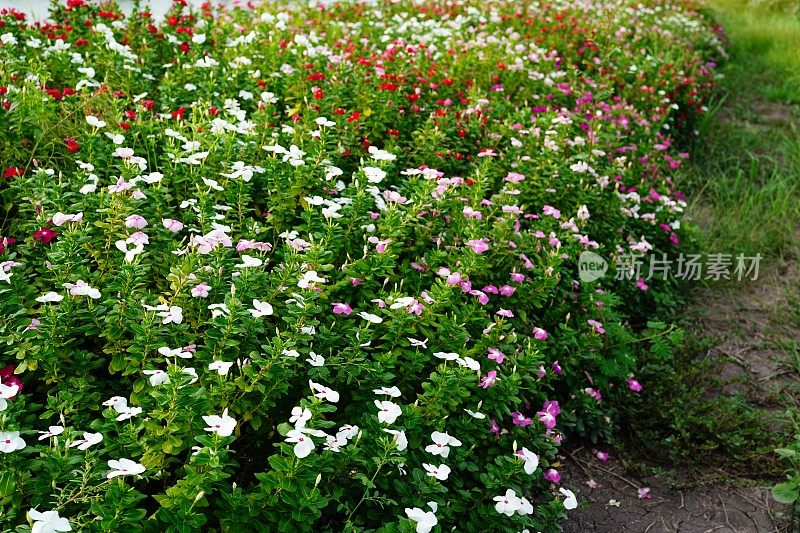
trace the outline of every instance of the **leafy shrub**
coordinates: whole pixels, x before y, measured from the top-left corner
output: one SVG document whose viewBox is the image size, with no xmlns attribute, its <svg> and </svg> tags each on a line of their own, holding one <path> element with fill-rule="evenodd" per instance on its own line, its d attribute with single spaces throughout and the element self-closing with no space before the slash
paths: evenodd
<svg viewBox="0 0 800 533">
<path fill-rule="evenodd" d="M 576 258 L 586 249 L 606 257 L 673 252 L 681 241 L 682 198 L 671 182 L 685 155 L 673 148 L 670 133 L 692 128 L 713 74 L 704 58 L 718 46 L 717 36 L 689 6 L 681 3 L 634 7 L 624 2 L 543 5 L 525 2 L 383 2 L 193 11 L 177 2 L 162 24 L 140 11 L 125 19 L 114 6 L 72 0 L 52 10 L 53 24 L 31 25 L 13 11 L 0 14 L 0 152 L 3 156 L 0 336 L 6 365 L 0 386 L 0 520 L 5 526 L 96 531 L 255 531 L 366 530 L 551 531 L 576 500 L 552 466 L 564 432 L 605 439 L 613 428 L 614 400 L 638 392 L 629 319 L 670 290 L 668 283 L 635 279 L 578 283 Z"/>
</svg>

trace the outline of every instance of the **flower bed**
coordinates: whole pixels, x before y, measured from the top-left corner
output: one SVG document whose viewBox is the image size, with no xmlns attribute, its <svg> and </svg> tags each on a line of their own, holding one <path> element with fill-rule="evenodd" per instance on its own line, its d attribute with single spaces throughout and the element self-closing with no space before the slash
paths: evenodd
<svg viewBox="0 0 800 533">
<path fill-rule="evenodd" d="M 577 501 L 572 489 L 559 486 L 557 448 L 565 434 L 607 439 L 613 426 L 614 401 L 639 392 L 629 319 L 670 287 L 643 278 L 578 282 L 577 257 L 588 249 L 607 259 L 628 253 L 662 254 L 681 246 L 683 198 L 671 180 L 686 155 L 673 147 L 673 132 L 690 132 L 713 75 L 704 58 L 719 45 L 717 36 L 689 4 L 652 2 L 648 8 L 622 2 L 381 2 L 191 11 L 177 3 L 162 24 L 141 12 L 124 19 L 115 7 L 70 0 L 51 15 L 58 24 L 31 24 L 13 12 L 0 13 L 0 195 L 6 216 L 0 231 L 0 339 L 5 367 L 0 376 L 0 519 L 6 527 L 35 523 L 35 531 L 194 531 L 384 530 L 550 531 Z"/>
</svg>

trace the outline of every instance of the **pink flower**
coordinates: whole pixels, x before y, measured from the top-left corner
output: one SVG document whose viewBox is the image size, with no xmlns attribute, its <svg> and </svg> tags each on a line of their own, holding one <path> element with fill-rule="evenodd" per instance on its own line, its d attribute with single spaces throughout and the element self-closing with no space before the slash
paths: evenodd
<svg viewBox="0 0 800 533">
<path fill-rule="evenodd" d="M 629 389 L 635 392 L 641 392 L 642 388 L 641 384 L 636 380 L 634 379 L 629 379 L 625 382 L 627 382 Z"/>
<path fill-rule="evenodd" d="M 503 363 L 505 356 L 501 351 L 495 348 L 488 348 L 488 358 L 495 361 L 499 364 Z"/>
<path fill-rule="evenodd" d="M 510 275 L 512 281 L 516 283 L 523 283 L 525 280 L 525 275 L 521 273 L 512 272 Z"/>
<path fill-rule="evenodd" d="M 408 314 L 414 314 L 420 316 L 424 309 L 424 305 L 416 299 L 414 299 L 411 305 L 407 308 Z"/>
<path fill-rule="evenodd" d="M 494 385 L 497 380 L 497 371 L 489 371 L 486 376 L 482 377 L 480 381 L 480 387 L 486 389 Z"/>
<path fill-rule="evenodd" d="M 472 239 L 465 242 L 471 248 L 473 252 L 480 254 L 488 250 L 489 247 L 486 239 Z"/>
<path fill-rule="evenodd" d="M 650 288 L 642 278 L 638 278 L 636 281 L 636 284 L 639 289 L 643 291 L 646 291 Z"/>
<path fill-rule="evenodd" d="M 350 278 L 352 286 L 355 287 L 359 285 L 366 279 L 362 277 L 358 278 L 357 278 L 352 277 Z"/>
<path fill-rule="evenodd" d="M 560 218 L 561 214 L 559 210 L 549 205 L 544 205 L 542 211 L 544 215 L 551 216 L 556 219 Z"/>
<path fill-rule="evenodd" d="M 552 371 L 557 375 L 561 376 L 563 374 L 563 370 L 557 360 L 551 364 Z"/>
<path fill-rule="evenodd" d="M 382 254 L 386 252 L 388 248 L 388 245 L 391 241 L 391 239 L 384 239 L 382 240 L 378 240 L 376 244 L 376 251 L 380 254 Z"/>
<path fill-rule="evenodd" d="M 596 454 L 597 459 L 602 463 L 606 463 L 609 459 L 609 453 L 604 451 L 597 451 Z"/>
<path fill-rule="evenodd" d="M 584 389 L 585 393 L 599 402 L 600 401 L 602 397 L 601 393 L 597 389 L 589 387 Z"/>
<path fill-rule="evenodd" d="M 162 224 L 165 228 L 171 232 L 176 233 L 180 231 L 184 228 L 184 224 L 178 220 L 170 219 L 162 219 Z M 238 245 L 236 250 L 239 250 Z"/>
<path fill-rule="evenodd" d="M 504 309 L 501 309 L 496 312 L 497 315 L 508 318 L 512 318 L 514 317 L 514 313 L 512 311 Z"/>
<path fill-rule="evenodd" d="M 543 341 L 547 339 L 548 337 L 548 333 L 543 329 L 538 327 L 534 327 L 533 330 L 533 334 L 535 339 L 538 340 Z"/>
<path fill-rule="evenodd" d="M 129 228 L 137 229 L 141 229 L 147 226 L 148 224 L 147 222 L 142 216 L 134 214 L 127 217 L 125 221 L 125 226 Z"/>
<path fill-rule="evenodd" d="M 538 418 L 545 426 L 548 430 L 554 428 L 557 422 L 556 418 L 559 413 L 560 415 L 560 407 L 557 401 L 545 401 L 541 410 L 535 414 Z"/>
<path fill-rule="evenodd" d="M 638 498 L 641 499 L 650 499 L 652 498 L 652 494 L 650 492 L 651 489 L 648 487 L 637 488 Z"/>
<path fill-rule="evenodd" d="M 492 418 L 491 423 L 491 433 L 492 433 L 497 437 L 499 437 L 500 433 L 500 428 L 496 420 Z"/>
<path fill-rule="evenodd" d="M 337 302 L 332 304 L 333 309 L 333 313 L 339 315 L 343 314 L 346 315 L 350 315 L 352 312 L 352 308 L 346 303 Z"/>
<path fill-rule="evenodd" d="M 204 282 L 200 283 L 191 289 L 191 293 L 192 297 L 198 298 L 196 297 L 204 298 L 208 297 L 211 287 Z"/>
<path fill-rule="evenodd" d="M 605 330 L 600 322 L 593 320 L 589 319 L 591 320 L 587 320 L 587 323 L 592 326 L 593 329 L 597 332 L 601 334 L 605 334 Z"/>
<path fill-rule="evenodd" d="M 560 473 L 556 470 L 551 468 L 547 470 L 543 473 L 543 477 L 548 481 L 554 484 L 559 484 L 561 477 Z"/>
<path fill-rule="evenodd" d="M 513 172 L 509 172 L 505 179 L 505 181 L 507 181 L 511 183 L 518 183 L 525 179 L 524 175 L 517 173 Z"/>
<path fill-rule="evenodd" d="M 447 285 L 454 286 L 460 284 L 462 278 L 460 273 L 458 272 L 453 272 L 447 276 L 446 283 Z"/>
</svg>

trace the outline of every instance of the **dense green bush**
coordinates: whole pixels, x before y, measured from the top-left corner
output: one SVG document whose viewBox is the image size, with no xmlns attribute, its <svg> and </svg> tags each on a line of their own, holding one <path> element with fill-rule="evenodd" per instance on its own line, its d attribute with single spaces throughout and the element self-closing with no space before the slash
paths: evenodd
<svg viewBox="0 0 800 533">
<path fill-rule="evenodd" d="M 648 8 L 622 2 L 382 2 L 192 11 L 178 2 L 161 24 L 141 10 L 124 19 L 116 7 L 71 0 L 51 12 L 55 24 L 30 24 L 13 12 L 0 14 L 0 150 L 5 217 L 0 236 L 0 339 L 5 367 L 0 381 L 0 521 L 6 528 L 35 523 L 34 531 L 245 531 L 376 530 L 551 531 L 576 500 L 571 490 L 557 487 L 556 448 L 565 434 L 606 438 L 613 426 L 613 400 L 638 392 L 628 319 L 671 288 L 645 275 L 580 283 L 577 256 L 588 249 L 606 258 L 673 253 L 681 243 L 682 197 L 670 181 L 685 156 L 672 146 L 672 131 L 691 131 L 712 75 L 704 55 L 718 45 L 717 37 L 687 3 L 652 2 Z"/>
</svg>

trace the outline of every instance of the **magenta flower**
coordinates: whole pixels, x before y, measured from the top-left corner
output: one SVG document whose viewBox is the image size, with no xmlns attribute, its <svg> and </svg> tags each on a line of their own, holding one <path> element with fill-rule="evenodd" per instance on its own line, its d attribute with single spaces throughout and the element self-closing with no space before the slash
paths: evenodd
<svg viewBox="0 0 800 533">
<path fill-rule="evenodd" d="M 537 412 L 536 415 L 541 423 L 542 422 L 548 430 L 552 429 L 556 426 L 557 420 L 557 415 L 561 413 L 559 403 L 555 401 L 546 401 L 543 405 L 542 410 Z"/>
<path fill-rule="evenodd" d="M 495 361 L 499 364 L 503 363 L 505 356 L 501 351 L 495 348 L 488 348 L 488 358 Z"/>
<path fill-rule="evenodd" d="M 527 417 L 520 412 L 516 411 L 511 413 L 512 419 L 512 423 L 517 426 L 522 427 L 526 427 L 532 424 L 533 420 L 531 418 Z"/>
<path fill-rule="evenodd" d="M 551 364 L 552 371 L 557 375 L 561 376 L 563 373 L 563 371 L 561 367 L 558 362 L 559 361 L 556 361 Z"/>
<path fill-rule="evenodd" d="M 512 296 L 515 292 L 516 290 L 517 289 L 508 285 L 504 285 L 499 288 L 499 294 L 503 296 L 508 297 Z"/>
<path fill-rule="evenodd" d="M 637 488 L 638 499 L 650 499 L 652 498 L 651 489 L 648 487 Z"/>
<path fill-rule="evenodd" d="M 494 385 L 497 380 L 497 371 L 489 371 L 486 376 L 482 377 L 480 381 L 480 387 L 486 389 Z"/>
<path fill-rule="evenodd" d="M 554 484 L 559 484 L 561 477 L 560 473 L 556 470 L 551 468 L 547 470 L 543 473 L 543 477 L 548 481 Z"/>
<path fill-rule="evenodd" d="M 516 283 L 523 283 L 525 280 L 525 275 L 521 273 L 512 272 L 510 275 L 512 281 Z"/>
<path fill-rule="evenodd" d="M 472 239 L 465 242 L 471 248 L 473 252 L 480 254 L 488 250 L 489 247 L 486 239 Z"/>
<path fill-rule="evenodd" d="M 609 459 L 609 453 L 604 451 L 597 451 L 596 454 L 597 459 L 602 463 L 606 463 Z"/>
<path fill-rule="evenodd" d="M 629 389 L 635 392 L 641 392 L 642 388 L 641 384 L 636 380 L 634 379 L 629 379 L 625 382 L 627 382 Z"/>
<path fill-rule="evenodd" d="M 649 286 L 646 283 L 643 278 L 639 278 L 635 281 L 637 286 L 640 290 L 645 291 L 649 290 Z"/>
<path fill-rule="evenodd" d="M 352 308 L 346 303 L 337 302 L 332 304 L 333 309 L 333 313 L 339 315 L 343 314 L 346 315 L 350 315 L 352 312 Z"/>
<path fill-rule="evenodd" d="M 491 423 L 491 433 L 495 435 L 497 437 L 499 437 L 500 433 L 500 428 L 496 420 L 492 418 Z"/>
<path fill-rule="evenodd" d="M 533 334 L 535 339 L 541 341 L 545 341 L 548 337 L 548 333 L 543 329 L 538 327 L 534 327 L 533 330 Z"/>
<path fill-rule="evenodd" d="M 355 287 L 359 285 L 364 281 L 365 281 L 365 278 L 362 277 L 358 278 L 350 277 L 351 283 L 353 287 Z"/>
</svg>

